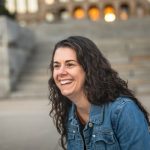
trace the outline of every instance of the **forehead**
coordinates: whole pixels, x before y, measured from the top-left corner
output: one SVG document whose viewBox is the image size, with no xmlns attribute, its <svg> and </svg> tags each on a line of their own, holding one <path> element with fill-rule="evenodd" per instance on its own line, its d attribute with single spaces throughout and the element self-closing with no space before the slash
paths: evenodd
<svg viewBox="0 0 150 150">
<path fill-rule="evenodd" d="M 54 61 L 65 60 L 71 60 L 69 59 L 73 60 L 77 60 L 76 55 L 76 53 L 74 49 L 67 47 L 60 47 L 56 49 L 54 56 Z"/>
</svg>

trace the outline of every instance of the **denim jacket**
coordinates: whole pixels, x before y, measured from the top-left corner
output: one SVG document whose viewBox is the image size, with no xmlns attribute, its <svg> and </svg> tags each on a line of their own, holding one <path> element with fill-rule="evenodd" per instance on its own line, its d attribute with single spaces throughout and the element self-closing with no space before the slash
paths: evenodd
<svg viewBox="0 0 150 150">
<path fill-rule="evenodd" d="M 102 106 L 91 105 L 91 107 L 89 121 L 85 126 L 81 134 L 80 125 L 80 124 L 75 114 L 75 106 L 73 103 L 69 112 L 69 116 L 67 124 L 67 150 L 84 150 L 84 142 L 85 144 L 86 150 L 150 150 L 150 133 L 147 122 L 143 114 L 135 103 L 130 99 L 126 97 L 119 97 L 113 102 L 111 102 Z M 84 136 L 84 141 L 83 139 Z"/>
</svg>

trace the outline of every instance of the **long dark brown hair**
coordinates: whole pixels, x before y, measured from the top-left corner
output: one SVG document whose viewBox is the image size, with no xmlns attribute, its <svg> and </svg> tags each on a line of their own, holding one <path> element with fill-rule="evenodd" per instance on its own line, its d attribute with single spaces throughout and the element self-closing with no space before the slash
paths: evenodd
<svg viewBox="0 0 150 150">
<path fill-rule="evenodd" d="M 48 85 L 49 83 L 49 92 L 50 90 L 49 98 L 52 105 L 51 112 L 50 110 L 50 115 L 53 119 L 57 129 L 61 136 L 60 141 L 61 139 L 61 144 L 64 150 L 66 149 L 65 146 L 67 133 L 66 132 L 66 124 L 68 115 L 68 111 L 71 105 L 71 101 L 66 97 L 62 95 L 60 91 L 56 85 L 53 78 L 53 60 L 55 53 L 56 50 L 61 47 L 68 47 L 74 50 L 75 50 L 78 62 L 83 68 L 86 74 L 84 87 L 89 101 L 91 104 L 100 105 L 113 101 L 118 97 L 122 95 L 125 96 L 129 97 L 136 103 L 143 113 L 149 125 L 150 125 L 150 123 L 148 117 L 148 113 L 138 100 L 133 93 L 128 87 L 128 86 L 127 82 L 120 78 L 118 74 L 115 70 L 111 68 L 109 61 L 105 58 L 101 52 L 93 42 L 89 39 L 85 37 L 79 36 L 72 36 L 68 38 L 59 42 L 55 45 L 50 66 L 50 68 L 52 75 L 49 80 Z"/>
</svg>

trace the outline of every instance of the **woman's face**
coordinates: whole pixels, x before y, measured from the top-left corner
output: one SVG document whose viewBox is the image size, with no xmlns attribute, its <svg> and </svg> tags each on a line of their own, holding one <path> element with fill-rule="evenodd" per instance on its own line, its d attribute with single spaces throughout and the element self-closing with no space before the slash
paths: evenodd
<svg viewBox="0 0 150 150">
<path fill-rule="evenodd" d="M 85 77 L 85 73 L 81 65 L 78 63 L 76 55 L 76 52 L 72 49 L 68 47 L 61 47 L 57 49 L 54 55 L 53 72 L 53 76 L 55 83 L 60 90 L 62 94 L 72 100 L 75 100 L 80 97 L 84 95 L 84 87 Z"/>
</svg>

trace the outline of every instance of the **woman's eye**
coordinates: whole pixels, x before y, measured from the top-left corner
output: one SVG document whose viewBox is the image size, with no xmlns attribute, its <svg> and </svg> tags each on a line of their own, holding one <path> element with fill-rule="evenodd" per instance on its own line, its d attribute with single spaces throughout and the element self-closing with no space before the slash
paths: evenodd
<svg viewBox="0 0 150 150">
<path fill-rule="evenodd" d="M 55 69 L 59 68 L 60 65 L 56 64 L 54 65 L 53 66 L 54 70 Z"/>
<path fill-rule="evenodd" d="M 67 66 L 68 67 L 72 67 L 76 65 L 72 63 L 68 63 Z"/>
</svg>

